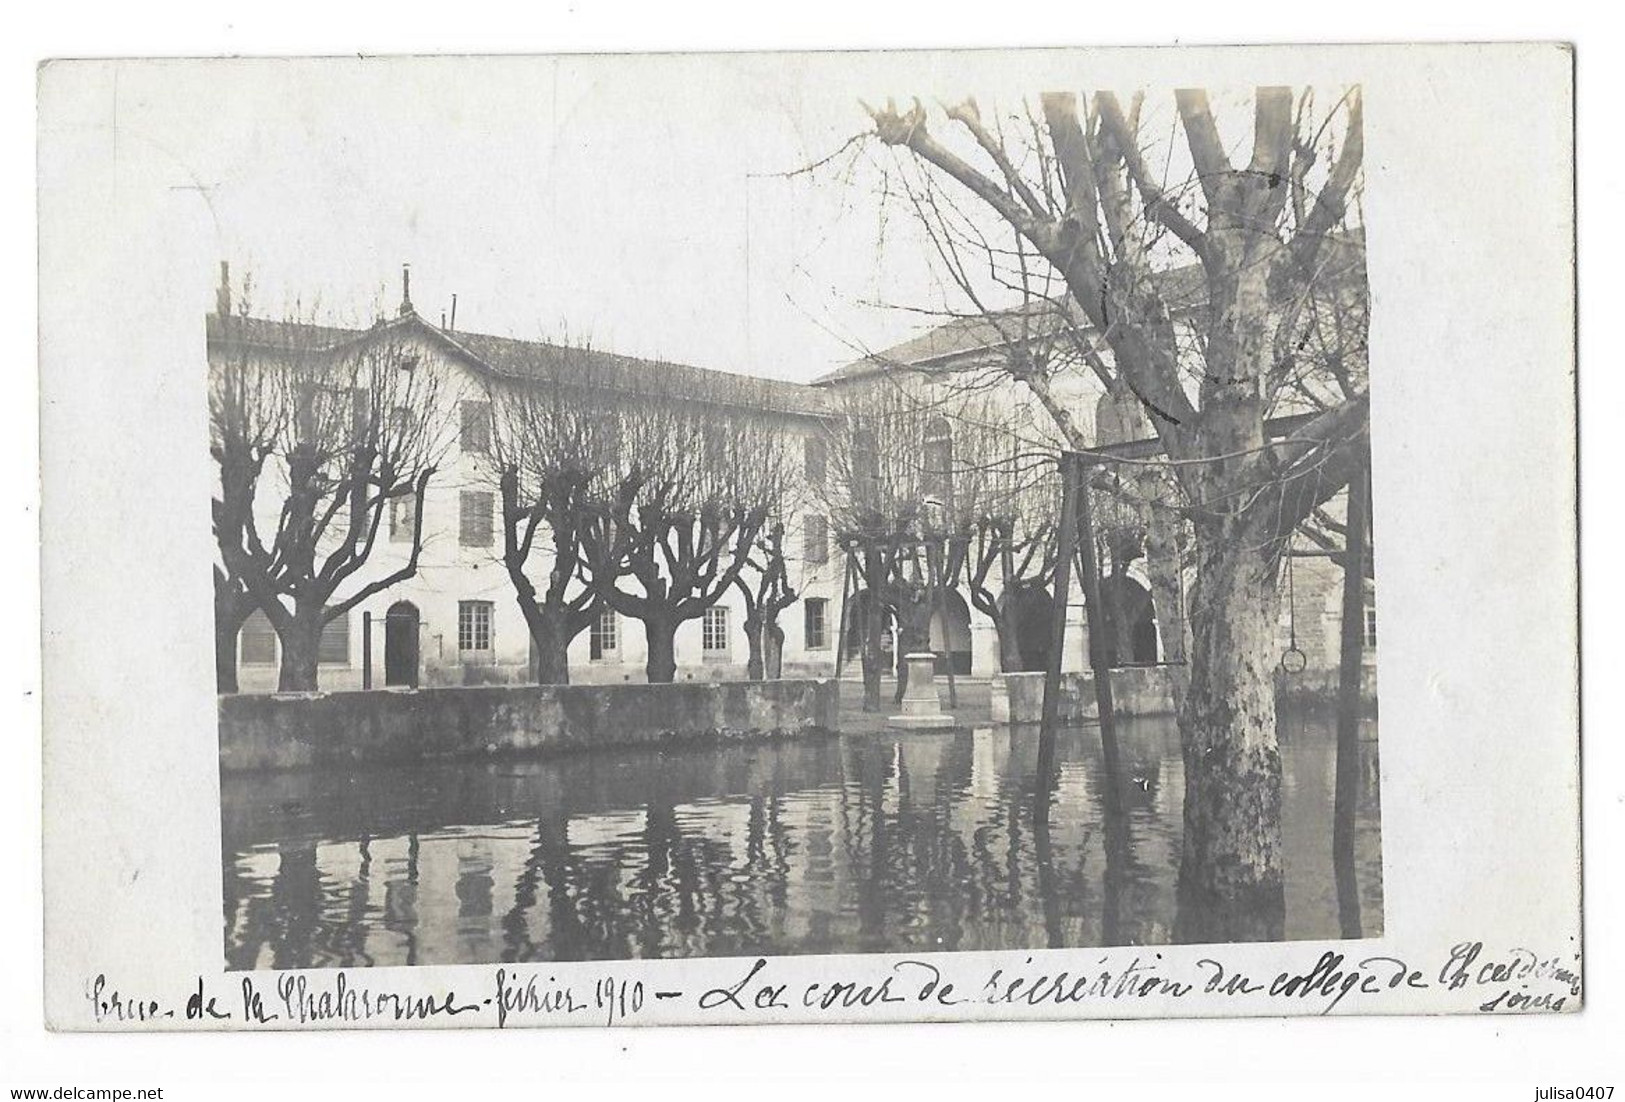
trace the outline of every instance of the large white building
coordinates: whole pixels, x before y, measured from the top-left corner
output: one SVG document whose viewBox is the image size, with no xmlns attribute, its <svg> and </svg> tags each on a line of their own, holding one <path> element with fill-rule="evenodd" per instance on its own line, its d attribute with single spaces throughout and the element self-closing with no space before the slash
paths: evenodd
<svg viewBox="0 0 1625 1102">
<path fill-rule="evenodd" d="M 644 382 L 735 417 L 769 421 L 793 457 L 805 489 L 785 516 L 788 580 L 798 599 L 778 617 L 783 636 L 781 677 L 830 675 L 834 671 L 842 603 L 855 607 L 830 507 L 844 492 L 841 450 L 852 445 L 843 411 L 868 392 L 895 391 L 938 415 L 950 450 L 959 436 L 1000 454 L 1051 455 L 1063 443 L 1050 414 L 995 365 L 1010 350 L 1010 317 L 958 319 L 803 385 L 444 328 L 419 317 L 406 295 L 397 316 L 365 328 L 332 328 L 234 315 L 226 288 L 206 323 L 211 370 L 220 371 L 245 356 L 275 359 L 293 350 L 310 355 L 385 343 L 416 370 L 438 373 L 447 437 L 424 498 L 421 548 L 415 574 L 370 597 L 326 626 L 320 647 L 319 686 L 325 690 L 391 686 L 521 683 L 535 679 L 536 652 L 504 564 L 494 464 L 491 396 L 557 379 L 566 354 L 573 386 L 600 395 L 635 391 Z M 747 675 L 743 598 L 731 587 L 714 606 L 676 631 L 676 680 L 731 680 Z M 1340 617 L 1338 569 L 1324 558 L 1298 560 L 1293 603 L 1282 602 L 1283 650 L 1290 635 L 1315 670 L 1335 668 Z M 647 647 L 642 623 L 607 609 L 569 648 L 570 678 L 580 684 L 643 681 Z M 942 665 L 976 678 L 1000 672 L 1000 648 L 994 627 L 957 586 L 931 620 L 930 645 Z M 236 657 L 240 692 L 274 691 L 279 680 L 280 642 L 263 613 L 254 613 L 239 634 Z M 1081 371 L 1055 374 L 1055 395 L 1089 440 L 1110 432 L 1111 403 L 1092 374 Z M 336 599 L 402 566 L 412 549 L 411 516 L 397 506 L 364 565 Z M 1169 652 L 1147 592 L 1131 662 L 1157 662 Z M 1073 585 L 1064 668 L 1082 668 L 1085 627 L 1081 591 Z M 1375 643 L 1374 606 L 1367 604 L 1367 643 Z M 859 631 L 853 616 L 846 653 L 852 657 Z M 1136 585 L 1146 587 L 1143 562 L 1130 567 Z M 274 524 L 275 490 L 261 504 Z M 884 646 L 894 647 L 889 624 Z"/>
<path fill-rule="evenodd" d="M 220 371 L 245 356 L 274 360 L 294 350 L 303 357 L 387 342 L 391 354 L 423 371 L 441 373 L 442 420 L 449 428 L 423 503 L 422 542 L 416 572 L 326 625 L 320 648 L 319 684 L 323 691 L 385 686 L 520 683 L 533 679 L 535 651 L 503 560 L 493 452 L 492 394 L 556 377 L 559 359 L 565 352 L 582 388 L 602 394 L 648 382 L 722 409 L 739 402 L 739 417 L 768 418 L 815 477 L 822 455 L 824 393 L 809 387 L 542 343 L 454 331 L 427 322 L 404 301 L 399 316 L 363 329 L 330 328 L 233 315 L 225 298 L 206 322 L 211 370 Z M 801 598 L 778 618 L 783 633 L 782 676 L 833 672 L 836 604 L 842 569 L 821 516 L 786 516 L 789 580 Z M 676 631 L 677 680 L 739 680 L 747 673 L 742 596 L 731 587 L 714 606 Z M 608 609 L 569 646 L 570 677 L 578 683 L 642 681 L 647 651 L 642 624 Z M 256 611 L 243 626 L 237 644 L 239 691 L 275 691 L 282 647 L 266 616 Z M 410 508 L 392 507 L 365 566 L 334 596 L 337 601 L 404 565 L 413 546 Z M 255 510 L 272 526 L 280 502 L 273 472 Z M 547 551 L 536 551 L 533 577 L 545 573 Z"/>
</svg>

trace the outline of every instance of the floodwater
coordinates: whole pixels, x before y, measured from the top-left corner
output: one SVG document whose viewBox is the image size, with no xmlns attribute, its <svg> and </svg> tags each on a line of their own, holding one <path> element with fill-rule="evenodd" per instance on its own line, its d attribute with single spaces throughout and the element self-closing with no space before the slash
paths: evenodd
<svg viewBox="0 0 1625 1102">
<path fill-rule="evenodd" d="M 224 777 L 223 782 L 225 952 L 231 969 L 333 967 L 766 954 L 1001 949 L 1164 943 L 1173 939 L 1184 785 L 1177 733 L 1171 720 L 1124 720 L 1121 725 L 1120 806 L 1108 824 L 1098 729 L 1061 731 L 1047 830 L 1034 832 L 1037 736 L 1034 728 L 837 737 L 765 745 L 582 753 L 541 761 L 477 762 L 421 768 Z M 1378 935 L 1383 924 L 1376 729 L 1362 742 L 1353 867 L 1335 876 L 1332 853 L 1334 738 L 1330 716 L 1283 713 L 1285 936 L 1293 940 Z"/>
</svg>

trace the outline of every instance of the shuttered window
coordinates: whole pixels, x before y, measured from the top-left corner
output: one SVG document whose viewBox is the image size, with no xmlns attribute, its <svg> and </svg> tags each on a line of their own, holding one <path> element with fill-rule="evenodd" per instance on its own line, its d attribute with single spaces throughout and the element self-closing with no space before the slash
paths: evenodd
<svg viewBox="0 0 1625 1102">
<path fill-rule="evenodd" d="M 350 661 L 350 620 L 349 613 L 345 612 L 326 623 L 322 630 L 318 646 L 318 661 L 323 664 L 338 665 L 348 665 Z"/>
<path fill-rule="evenodd" d="M 492 493 L 485 491 L 462 491 L 460 495 L 460 544 L 466 547 L 490 547 L 493 542 L 493 515 L 494 499 Z"/>
<path fill-rule="evenodd" d="M 244 665 L 261 666 L 277 664 L 277 636 L 264 612 L 256 609 L 245 621 L 240 631 L 240 662 Z"/>
<path fill-rule="evenodd" d="M 491 406 L 489 402 L 481 401 L 462 401 L 460 405 L 460 443 L 463 451 L 481 455 L 490 453 L 491 448 Z"/>
<path fill-rule="evenodd" d="M 825 563 L 828 559 L 829 541 L 827 518 L 819 513 L 805 517 L 803 532 L 803 559 L 805 563 L 813 565 Z"/>
<path fill-rule="evenodd" d="M 805 477 L 809 487 L 823 488 L 827 473 L 827 453 L 825 440 L 820 436 L 808 436 L 804 443 Z"/>
</svg>

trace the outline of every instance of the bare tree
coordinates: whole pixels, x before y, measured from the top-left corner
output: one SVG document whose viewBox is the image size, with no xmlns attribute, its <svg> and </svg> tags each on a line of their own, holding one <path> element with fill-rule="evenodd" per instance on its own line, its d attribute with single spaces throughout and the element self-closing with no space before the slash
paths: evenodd
<svg viewBox="0 0 1625 1102">
<path fill-rule="evenodd" d="M 1054 609 L 1051 587 L 1056 560 L 1055 507 L 1060 495 L 1056 467 L 1048 457 L 1012 454 L 997 475 L 1004 489 L 991 497 L 974 519 L 973 530 L 963 560 L 963 574 L 973 604 L 993 625 L 999 645 L 1000 668 L 1004 672 L 1043 669 L 1042 657 L 1048 646 L 1048 624 Z"/>
<path fill-rule="evenodd" d="M 568 645 L 598 618 L 606 605 L 582 548 L 582 529 L 592 518 L 618 454 L 620 427 L 617 405 L 607 396 L 586 385 L 588 348 L 560 348 L 545 372 L 525 381 L 505 381 L 489 390 L 493 415 L 493 468 L 503 528 L 502 557 L 538 658 L 537 679 L 544 684 L 569 683 Z M 530 576 L 540 562 L 544 571 L 539 583 Z"/>
<path fill-rule="evenodd" d="M 789 558 L 785 546 L 785 526 L 782 519 L 771 518 L 763 527 L 747 555 L 748 570 L 735 578 L 734 584 L 741 594 L 745 608 L 743 625 L 747 640 L 747 678 L 757 681 L 778 678 L 781 674 L 784 633 L 778 622 L 779 615 L 797 600 L 798 594 L 789 579 Z"/>
<path fill-rule="evenodd" d="M 896 625 L 897 700 L 906 689 L 906 654 L 930 647 L 930 623 L 966 571 L 980 528 L 1011 492 L 1014 435 L 1007 415 L 984 395 L 966 393 L 920 372 L 892 372 L 840 391 L 833 457 L 839 476 L 826 492 L 826 505 L 834 521 L 839 545 L 853 558 L 854 572 L 863 589 L 856 600 L 864 642 L 861 652 L 867 710 L 879 709 L 882 634 L 888 618 Z"/>
<path fill-rule="evenodd" d="M 283 692 L 316 690 L 323 628 L 374 595 L 415 574 L 422 543 L 422 504 L 444 437 L 445 409 L 440 374 L 424 365 L 394 327 L 382 323 L 365 333 L 346 335 L 296 323 L 260 323 L 250 335 L 246 317 L 229 323 L 222 353 L 212 366 L 210 396 L 213 448 L 222 483 L 215 504 L 215 530 L 226 590 L 239 585 L 276 631 L 282 651 L 278 685 Z M 404 563 L 383 571 L 366 570 L 390 513 L 409 516 L 410 546 Z"/>
<path fill-rule="evenodd" d="M 226 362 L 210 371 L 211 456 L 219 473 L 211 508 L 217 560 L 213 569 L 217 692 L 238 692 L 237 647 L 239 631 L 257 606 L 240 573 L 233 569 L 232 549 L 242 547 L 246 528 L 251 520 L 260 479 L 282 433 L 283 409 L 273 374 L 250 361 L 247 343 L 233 339 L 233 329 L 242 323 L 231 314 L 228 302 L 214 318 Z"/>
<path fill-rule="evenodd" d="M 1194 531 L 1195 581 L 1190 601 L 1190 681 L 1179 716 L 1187 770 L 1180 937 L 1221 940 L 1279 936 L 1281 929 L 1281 771 L 1271 670 L 1280 550 L 1294 528 L 1347 483 L 1360 458 L 1369 414 L 1363 380 L 1353 370 L 1323 414 L 1285 439 L 1271 440 L 1265 423 L 1294 385 L 1311 301 L 1339 297 L 1326 284 L 1348 279 L 1349 205 L 1357 195 L 1363 150 L 1360 92 L 1351 90 L 1318 114 L 1313 93 L 1271 87 L 1252 95 L 1252 146 L 1246 165 L 1235 166 L 1206 92 L 1184 89 L 1173 97 L 1191 169 L 1189 186 L 1170 190 L 1158 167 L 1172 162 L 1172 150 L 1150 148 L 1139 96 L 1125 109 L 1115 94 L 1046 94 L 1010 126 L 987 124 L 973 100 L 946 109 L 948 141 L 923 105 L 870 109 L 876 136 L 998 217 L 1053 271 L 1111 359 L 1107 371 L 1138 398 L 1165 450 L 1168 478 Z M 1198 276 L 1200 306 L 1177 303 L 1167 274 L 1183 266 Z M 1065 419 L 1041 372 L 1016 376 Z M 1350 295 L 1364 297 L 1363 267 Z"/>
<path fill-rule="evenodd" d="M 701 617 L 744 573 L 765 526 L 784 498 L 789 472 L 788 450 L 773 410 L 757 395 L 754 382 L 743 378 L 727 389 L 714 386 L 704 402 L 649 386 L 623 398 L 619 418 L 621 440 L 616 460 L 580 534 L 583 557 L 596 591 L 608 606 L 643 623 L 648 645 L 646 672 L 649 682 L 671 682 L 676 672 L 675 635 L 682 623 Z"/>
</svg>

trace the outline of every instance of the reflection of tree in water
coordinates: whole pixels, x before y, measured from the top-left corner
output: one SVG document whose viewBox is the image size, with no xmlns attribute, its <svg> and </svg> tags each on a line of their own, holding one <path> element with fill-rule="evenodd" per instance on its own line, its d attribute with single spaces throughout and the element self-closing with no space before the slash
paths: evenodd
<svg viewBox="0 0 1625 1102">
<path fill-rule="evenodd" d="M 371 839 L 363 835 L 358 844 L 360 862 L 356 873 L 347 890 L 342 922 L 336 924 L 332 934 L 332 965 L 339 967 L 372 966 L 375 960 L 367 953 L 365 942 L 371 926 L 368 921 L 370 882 L 372 862 Z"/>
<path fill-rule="evenodd" d="M 274 932 L 271 944 L 273 968 L 282 969 L 309 967 L 315 961 L 327 959 L 319 950 L 322 906 L 320 876 L 317 865 L 317 848 L 313 841 L 301 840 L 281 846 L 279 863 L 270 894 L 270 929 Z"/>
<path fill-rule="evenodd" d="M 385 929 L 400 936 L 404 947 L 404 965 L 415 966 L 418 962 L 417 903 L 421 846 L 419 835 L 415 831 L 408 836 L 403 879 L 392 877 L 386 880 L 382 923 Z"/>
<path fill-rule="evenodd" d="M 1022 948 L 1166 943 L 1174 929 L 1181 772 L 1178 751 L 1162 727 L 1125 728 L 1117 784 L 1108 784 L 1093 730 L 1063 732 L 1061 760 L 1041 785 L 1033 741 L 1016 732 L 830 741 L 825 748 L 670 758 L 655 769 L 568 770 L 492 776 L 473 769 L 432 789 L 435 802 L 420 820 L 456 857 L 455 869 L 419 877 L 419 838 L 399 800 L 374 799 L 390 832 L 343 804 L 343 821 L 318 825 L 265 811 L 259 830 L 290 832 L 270 845 L 232 839 L 256 837 L 243 816 L 228 831 L 223 904 L 228 965 L 232 969 L 705 955 Z M 1298 849 L 1294 936 L 1333 936 L 1357 914 L 1363 936 L 1381 930 L 1380 804 L 1374 742 L 1363 743 L 1353 862 L 1334 862 L 1326 844 L 1332 809 L 1317 785 L 1328 768 L 1329 742 L 1310 731 L 1292 754 Z M 442 825 L 510 822 L 502 808 L 535 808 L 520 836 Z"/>
</svg>

